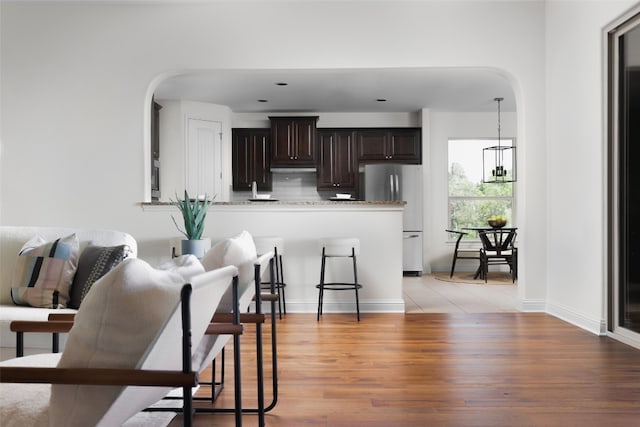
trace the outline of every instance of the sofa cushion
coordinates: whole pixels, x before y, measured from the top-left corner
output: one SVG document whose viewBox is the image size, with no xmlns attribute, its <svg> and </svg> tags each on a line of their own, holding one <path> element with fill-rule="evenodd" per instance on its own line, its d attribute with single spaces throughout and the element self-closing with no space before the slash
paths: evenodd
<svg viewBox="0 0 640 427">
<path fill-rule="evenodd" d="M 16 305 L 29 305 L 34 307 L 57 308 L 65 308 L 69 299 L 69 292 L 77 267 L 79 251 L 79 243 L 75 233 L 62 238 L 47 242 L 41 236 L 36 236 L 25 243 L 20 251 L 15 267 L 11 291 L 11 298 Z"/>
<path fill-rule="evenodd" d="M 205 272 L 196 257 L 186 256 L 178 259 L 173 263 L 163 265 L 163 269 L 153 268 L 143 260 L 131 258 L 125 260 L 93 284 L 91 291 L 85 297 L 77 313 L 58 367 L 63 368 L 136 368 L 164 325 L 169 315 L 176 306 L 185 277 L 191 277 L 196 271 Z M 116 386 L 52 385 L 50 421 L 53 425 L 81 426 L 98 425 L 102 417 L 124 388 Z M 158 393 L 155 400 L 160 399 L 168 390 L 154 388 L 145 392 L 140 398 L 148 399 L 150 394 Z"/>
<path fill-rule="evenodd" d="M 87 293 L 91 288 L 94 283 L 126 258 L 131 254 L 131 250 L 128 245 L 109 246 L 107 247 L 90 245 L 82 251 L 78 263 L 78 267 L 71 286 L 69 303 L 68 307 L 77 309 Z"/>
<path fill-rule="evenodd" d="M 37 235 L 42 236 L 46 241 L 54 240 L 60 237 L 75 233 L 79 241 L 80 252 L 90 244 L 98 246 L 113 246 L 126 244 L 131 248 L 133 253 L 130 257 L 135 257 L 137 253 L 137 243 L 131 235 L 122 231 L 102 229 L 89 229 L 65 227 L 12 226 L 0 225 L 0 302 L 1 306 L 14 305 L 11 296 L 11 290 L 15 267 L 19 257 L 19 251 L 28 240 Z M 47 339 L 43 347 L 50 347 L 50 339 Z"/>
<path fill-rule="evenodd" d="M 48 410 L 51 384 L 34 384 L 18 383 L 9 385 L 5 384 L 0 389 L 0 419 L 3 427 L 19 427 L 28 426 L 32 427 L 49 426 L 48 419 Z M 51 368 L 55 367 L 60 357 L 60 353 L 44 353 L 11 359 L 0 362 L 0 366 Z"/>
<path fill-rule="evenodd" d="M 257 257 L 257 252 L 251 233 L 243 231 L 237 235 L 219 242 L 210 249 L 201 260 L 203 267 L 207 271 L 231 265 L 238 267 L 238 288 L 240 311 L 247 307 L 253 298 L 255 287 L 253 276 L 253 267 Z M 224 347 L 230 339 L 230 335 L 205 335 L 193 353 L 192 361 L 194 369 L 200 372 L 207 368 L 213 359 Z M 217 312 L 232 312 L 234 308 L 233 295 L 233 288 L 229 287 L 223 296 L 218 306 Z"/>
<path fill-rule="evenodd" d="M 257 258 L 257 253 L 254 241 L 250 233 L 246 231 L 243 231 L 237 235 L 219 242 L 207 252 L 201 260 L 203 266 L 206 271 L 210 271 L 219 268 L 232 265 L 238 268 L 239 293 L 241 300 L 241 306 L 250 302 L 252 296 L 247 300 L 247 291 L 253 284 L 253 264 Z M 220 302 L 218 310 L 229 312 L 233 310 L 232 289 L 230 288 Z M 242 298 L 244 294 L 246 298 Z"/>
</svg>

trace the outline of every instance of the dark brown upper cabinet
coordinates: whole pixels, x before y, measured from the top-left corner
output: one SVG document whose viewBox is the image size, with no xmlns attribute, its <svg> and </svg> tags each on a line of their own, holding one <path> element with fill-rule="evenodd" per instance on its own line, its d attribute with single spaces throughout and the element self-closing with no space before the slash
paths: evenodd
<svg viewBox="0 0 640 427">
<path fill-rule="evenodd" d="M 352 189 L 356 188 L 357 180 L 357 162 L 354 132 L 346 130 L 318 129 L 318 152 L 317 175 L 317 189 Z"/>
<path fill-rule="evenodd" d="M 271 141 L 272 145 L 271 158 L 273 166 L 281 166 L 302 167 L 315 165 L 316 145 L 316 125 L 318 118 L 317 116 L 306 116 L 302 117 L 269 117 L 271 122 Z"/>
<path fill-rule="evenodd" d="M 264 128 L 233 128 L 232 133 L 232 183 L 234 191 L 251 191 L 252 182 L 256 181 L 258 191 L 272 191 L 272 175 L 270 171 L 270 129 Z"/>
<path fill-rule="evenodd" d="M 420 164 L 422 155 L 421 129 L 415 128 L 408 128 L 386 129 L 364 129 L 356 131 L 356 138 L 358 154 L 358 160 L 365 162 L 383 162 L 387 161 L 407 163 Z"/>
</svg>

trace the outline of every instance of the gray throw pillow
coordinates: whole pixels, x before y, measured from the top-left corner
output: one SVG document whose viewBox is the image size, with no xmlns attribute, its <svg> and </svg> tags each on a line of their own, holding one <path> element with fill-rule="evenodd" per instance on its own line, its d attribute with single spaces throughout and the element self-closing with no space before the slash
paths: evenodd
<svg viewBox="0 0 640 427">
<path fill-rule="evenodd" d="M 115 267 L 130 255 L 131 251 L 128 245 L 122 245 L 109 247 L 95 246 L 90 245 L 82 251 L 78 263 L 78 267 L 70 291 L 70 299 L 68 307 L 77 309 L 95 282 Z"/>
</svg>

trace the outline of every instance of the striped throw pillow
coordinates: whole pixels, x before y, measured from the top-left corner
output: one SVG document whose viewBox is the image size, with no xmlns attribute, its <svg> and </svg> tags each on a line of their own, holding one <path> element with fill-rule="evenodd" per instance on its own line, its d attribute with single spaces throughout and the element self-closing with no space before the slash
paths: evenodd
<svg viewBox="0 0 640 427">
<path fill-rule="evenodd" d="M 15 304 L 47 308 L 65 308 L 69 299 L 69 292 L 77 267 L 79 252 L 79 243 L 75 233 L 48 243 L 42 237 L 37 236 L 28 241 L 21 249 L 16 263 L 11 291 L 11 298 Z"/>
</svg>

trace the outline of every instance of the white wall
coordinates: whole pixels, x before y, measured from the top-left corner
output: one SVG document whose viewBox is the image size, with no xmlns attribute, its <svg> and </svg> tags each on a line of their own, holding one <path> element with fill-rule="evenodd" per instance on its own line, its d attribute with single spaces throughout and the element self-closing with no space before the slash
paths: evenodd
<svg viewBox="0 0 640 427">
<path fill-rule="evenodd" d="M 497 138 L 497 111 L 494 113 L 469 113 L 429 112 L 429 156 L 425 158 L 425 169 L 429 175 L 424 178 L 430 180 L 430 184 L 425 185 L 425 224 L 429 224 L 425 229 L 426 233 L 425 242 L 426 261 L 433 271 L 449 271 L 451 264 L 451 259 L 453 247 L 445 230 L 448 226 L 448 140 L 454 138 Z M 501 112 L 501 135 L 505 138 L 515 137 L 517 133 L 517 120 L 516 113 Z M 467 263 L 460 261 L 455 269 L 474 271 L 477 267 L 477 261 Z M 519 210 L 517 206 L 520 195 L 516 193 L 516 205 L 514 212 L 513 225 L 520 226 Z M 526 245 L 526 241 L 519 237 L 518 246 Z M 516 139 L 516 146 L 521 143 Z M 480 157 L 477 162 L 482 162 Z"/>
<path fill-rule="evenodd" d="M 554 314 L 592 330 L 604 332 L 606 275 L 605 211 L 606 207 L 605 182 L 605 166 L 606 143 L 605 126 L 606 100 L 603 69 L 607 59 L 603 54 L 603 33 L 602 28 L 636 2 L 627 1 L 593 2 L 568 2 L 555 1 L 547 3 L 547 53 L 546 57 L 547 93 L 546 111 L 547 129 L 546 137 L 548 178 L 547 231 L 548 244 L 547 259 L 547 309 Z"/>
<path fill-rule="evenodd" d="M 497 70 L 512 82 L 517 102 L 519 155 L 518 218 L 521 234 L 520 297 L 524 307 L 535 307 L 546 299 L 549 280 L 552 299 L 589 319 L 602 318 L 602 278 L 588 274 L 601 272 L 605 260 L 593 253 L 594 242 L 587 234 L 603 228 L 602 196 L 602 102 L 600 28 L 634 2 L 597 1 L 591 2 L 430 2 L 263 2 L 171 4 L 106 3 L 1 3 L 1 88 L 2 98 L 1 223 L 10 224 L 111 227 L 131 232 L 140 244 L 139 256 L 153 260 L 166 256 L 166 239 L 176 234 L 170 219 L 146 215 L 138 204 L 148 196 L 148 170 L 140 170 L 148 154 L 149 107 L 153 88 L 163 76 L 185 70 L 228 68 L 254 69 L 261 68 L 483 67 Z M 566 256 L 563 231 L 557 216 L 580 213 L 580 228 L 586 230 L 570 248 L 576 252 L 561 267 L 556 260 Z M 575 149 L 587 162 L 559 186 L 545 166 L 574 165 Z M 574 193 L 584 195 L 569 202 L 563 198 Z M 579 272 L 586 262 L 592 262 L 586 273 Z M 545 27 L 545 9 L 550 23 Z M 574 296 L 585 289 L 588 295 Z"/>
</svg>

